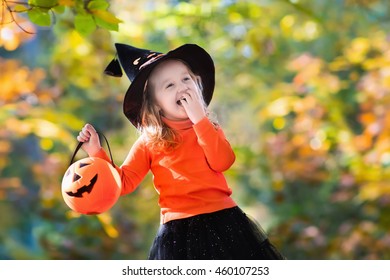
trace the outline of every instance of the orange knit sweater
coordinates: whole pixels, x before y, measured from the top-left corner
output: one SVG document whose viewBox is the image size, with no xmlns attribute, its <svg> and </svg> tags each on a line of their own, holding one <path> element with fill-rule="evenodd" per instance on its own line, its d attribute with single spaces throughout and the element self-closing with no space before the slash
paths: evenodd
<svg viewBox="0 0 390 280">
<path fill-rule="evenodd" d="M 177 148 L 170 152 L 156 152 L 148 148 L 142 136 L 135 142 L 123 164 L 116 169 L 121 173 L 122 185 L 122 195 L 133 192 L 143 179 L 150 169 L 153 174 L 154 186 L 159 195 L 159 204 L 161 208 L 161 224 L 169 221 L 193 216 L 199 214 L 208 213 L 237 206 L 230 196 L 232 192 L 228 185 L 222 172 L 228 169 L 234 163 L 235 155 L 222 130 L 216 127 L 205 117 L 194 126 L 190 120 L 176 122 L 164 119 L 165 123 L 176 130 L 180 134 L 182 141 Z M 102 149 L 95 156 L 108 160 L 106 152 Z"/>
</svg>

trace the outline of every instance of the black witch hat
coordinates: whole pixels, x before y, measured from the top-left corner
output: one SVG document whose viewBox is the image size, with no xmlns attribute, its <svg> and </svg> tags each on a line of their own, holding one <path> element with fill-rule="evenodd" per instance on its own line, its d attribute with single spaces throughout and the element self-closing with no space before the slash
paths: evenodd
<svg viewBox="0 0 390 280">
<path fill-rule="evenodd" d="M 194 44 L 185 44 L 165 54 L 149 50 L 136 48 L 127 44 L 116 43 L 117 57 L 114 58 L 106 68 L 104 72 L 105 74 L 121 78 L 122 74 L 121 65 L 131 83 L 125 95 L 123 106 L 123 111 L 125 115 L 135 127 L 139 127 L 141 123 L 140 113 L 143 100 L 142 98 L 145 84 L 152 70 L 161 62 L 170 59 L 176 59 L 184 61 L 191 69 L 193 73 L 200 76 L 202 80 L 204 100 L 208 106 L 212 98 L 215 84 L 215 70 L 213 61 L 210 55 L 202 48 Z"/>
</svg>

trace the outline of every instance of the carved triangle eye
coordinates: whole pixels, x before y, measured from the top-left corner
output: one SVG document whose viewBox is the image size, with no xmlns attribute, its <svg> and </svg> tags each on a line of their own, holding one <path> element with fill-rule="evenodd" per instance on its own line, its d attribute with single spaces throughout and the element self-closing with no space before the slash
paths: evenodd
<svg viewBox="0 0 390 280">
<path fill-rule="evenodd" d="M 75 173 L 73 178 L 73 182 L 74 182 L 80 179 L 82 177 L 80 176 L 76 173 Z"/>
<path fill-rule="evenodd" d="M 79 165 L 79 169 L 80 168 L 90 165 L 90 163 L 80 163 Z"/>
</svg>

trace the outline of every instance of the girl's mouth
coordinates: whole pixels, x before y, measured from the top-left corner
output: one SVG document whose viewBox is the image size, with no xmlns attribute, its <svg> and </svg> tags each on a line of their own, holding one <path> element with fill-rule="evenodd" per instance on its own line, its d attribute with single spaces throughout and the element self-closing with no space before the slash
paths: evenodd
<svg viewBox="0 0 390 280">
<path fill-rule="evenodd" d="M 181 106 L 182 104 L 181 100 L 187 101 L 185 100 L 187 99 L 183 98 L 178 100 L 177 99 L 176 103 Z"/>
</svg>

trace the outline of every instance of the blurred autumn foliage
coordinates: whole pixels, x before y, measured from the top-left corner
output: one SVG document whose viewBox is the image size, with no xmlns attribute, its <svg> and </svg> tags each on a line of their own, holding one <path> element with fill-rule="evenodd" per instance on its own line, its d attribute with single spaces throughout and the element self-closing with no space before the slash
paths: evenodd
<svg viewBox="0 0 390 280">
<path fill-rule="evenodd" d="M 68 209 L 62 199 L 60 188 L 62 177 L 77 143 L 75 138 L 83 124 L 90 121 L 109 138 L 115 162 L 120 165 L 138 134 L 122 114 L 122 100 L 129 80 L 106 77 L 101 72 L 115 55 L 113 43 L 120 42 L 164 52 L 188 42 L 196 43 L 206 48 L 213 56 L 217 70 L 217 86 L 211 106 L 236 152 L 237 161 L 226 174 L 235 199 L 245 211 L 261 223 L 277 247 L 290 259 L 390 259 L 390 203 L 390 7 L 388 0 L 309 1 L 305 0 L 254 1 L 212 0 L 167 1 L 39 0 L 20 2 L 2 0 L 0 19 L 0 245 L 0 259 L 145 259 L 159 223 L 159 209 L 150 174 L 134 194 L 121 198 L 109 212 L 95 216 L 81 216 Z"/>
</svg>

